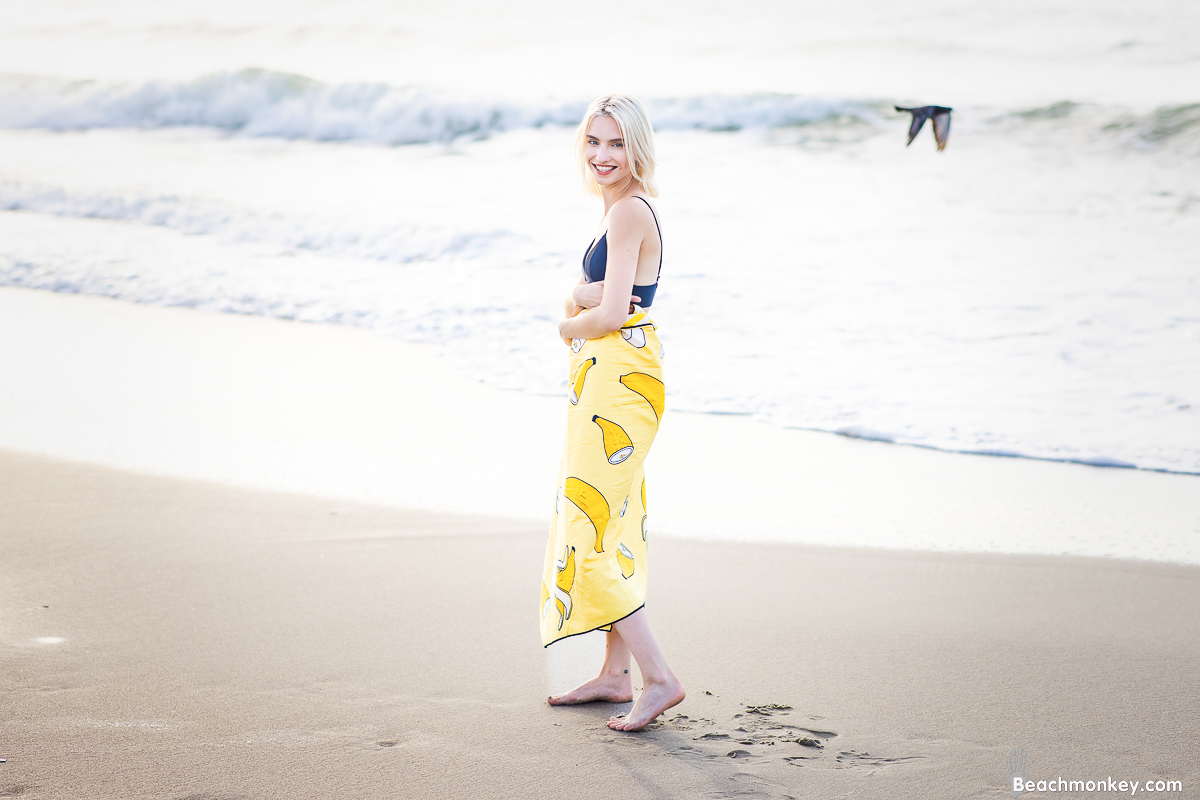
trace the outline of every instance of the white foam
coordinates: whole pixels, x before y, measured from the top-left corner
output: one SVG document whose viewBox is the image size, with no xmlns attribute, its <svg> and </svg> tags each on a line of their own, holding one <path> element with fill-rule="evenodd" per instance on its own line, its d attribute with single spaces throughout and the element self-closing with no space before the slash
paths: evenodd
<svg viewBox="0 0 1200 800">
<path fill-rule="evenodd" d="M 827 149 L 779 144 L 774 134 L 662 133 L 666 264 L 653 316 L 665 327 L 674 407 L 711 414 L 748 414 L 782 425 L 943 449 L 1187 472 L 1200 472 L 1200 373 L 1190 367 L 1200 356 L 1192 250 L 1197 206 L 1188 199 L 1195 164 L 1154 153 L 1127 156 L 964 135 L 940 155 L 926 137 L 904 150 L 902 125 L 894 134 Z M 437 343 L 454 367 L 478 380 L 537 393 L 557 393 L 564 379 L 542 368 L 554 355 L 556 302 L 573 282 L 598 210 L 573 188 L 569 132 L 542 128 L 455 146 L 396 148 L 218 137 L 193 131 L 95 131 L 72 136 L 0 131 L 0 141 L 25 155 L 0 174 L 0 196 L 15 213 L 0 214 L 0 283 L 161 304 L 370 327 L 412 340 Z"/>
<path fill-rule="evenodd" d="M 190 81 L 153 81 L 142 83 L 115 83 L 0 74 L 0 126 L 62 131 L 101 128 L 211 127 L 248 136 L 266 136 L 323 141 L 365 141 L 392 145 L 449 141 L 462 137 L 477 137 L 524 128 L 577 124 L 588 101 L 534 103 L 454 96 L 416 87 L 361 83 L 329 85 L 298 75 L 256 69 L 204 76 Z M 745 95 L 650 99 L 649 108 L 658 130 L 692 129 L 723 130 L 805 124 L 831 119 L 879 120 L 876 104 L 851 99 L 835 100 L 766 93 Z"/>
<path fill-rule="evenodd" d="M 481 231 L 464 230 L 450 225 L 407 224 L 373 227 L 302 215 L 268 214 L 169 196 L 142 196 L 119 194 L 71 193 L 57 187 L 0 183 L 0 210 L 25 211 L 70 218 L 105 219 L 169 228 L 189 234 L 218 236 L 227 241 L 268 244 L 281 250 L 298 250 L 399 263 L 482 257 L 515 260 L 533 257 L 529 243 L 513 232 L 501 230 Z"/>
<path fill-rule="evenodd" d="M 544 398 L 490 388 L 450 370 L 435 351 L 359 330 L 132 305 L 94 298 L 0 288 L 0 338 L 15 345 L 0 351 L 0 447 L 154 473 L 416 508 L 525 518 L 535 530 L 549 523 L 567 404 L 565 397 Z M 652 535 L 932 550 L 1087 555 L 1200 563 L 1200 496 L 1196 477 L 950 454 L 778 428 L 737 417 L 685 414 L 669 407 L 647 466 Z M 573 664 L 564 662 L 554 684 L 567 681 Z"/>
<path fill-rule="evenodd" d="M 421 87 L 366 83 L 327 84 L 304 76 L 261 69 L 212 74 L 185 81 L 112 82 L 0 73 L 0 128 L 62 131 L 115 128 L 207 127 L 244 136 L 404 145 L 478 138 L 520 129 L 576 125 L 586 105 L 587 99 L 533 101 L 474 96 Z M 957 106 L 954 129 L 994 135 L 1069 138 L 1080 144 L 1101 142 L 1144 150 L 1168 147 L 1192 157 L 1200 153 L 1200 104 L 1185 103 L 1138 110 L 1063 99 L 1045 106 L 1003 109 Z M 648 110 L 658 131 L 687 130 L 728 131 L 801 127 L 824 124 L 835 129 L 816 134 L 817 138 L 863 136 L 897 125 L 892 101 L 861 97 L 830 98 L 773 92 L 647 97 Z"/>
</svg>

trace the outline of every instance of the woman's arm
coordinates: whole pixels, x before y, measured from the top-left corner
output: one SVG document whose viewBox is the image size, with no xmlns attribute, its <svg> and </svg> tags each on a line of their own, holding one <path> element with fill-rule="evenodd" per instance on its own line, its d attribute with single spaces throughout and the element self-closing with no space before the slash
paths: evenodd
<svg viewBox="0 0 1200 800">
<path fill-rule="evenodd" d="M 572 296 L 575 304 L 582 309 L 594 308 L 600 305 L 603 297 L 604 281 L 598 281 L 589 283 L 582 283 L 575 287 Z M 641 298 L 634 294 L 630 299 L 634 304 L 640 302 Z"/>
<path fill-rule="evenodd" d="M 608 253 L 602 298 L 598 306 L 588 311 L 560 321 L 559 332 L 564 340 L 575 338 L 598 338 L 619 329 L 628 317 L 634 279 L 642 243 L 646 233 L 646 222 L 639 213 L 644 204 L 619 201 L 610 211 L 610 219 L 607 234 Z M 648 218 L 649 212 L 647 208 L 644 213 Z"/>
<path fill-rule="evenodd" d="M 573 290 L 571 295 L 564 301 L 564 314 L 567 319 L 575 316 L 587 307 L 578 302 L 577 295 L 580 286 L 586 285 L 586 279 L 581 276 L 579 282 Z"/>
</svg>

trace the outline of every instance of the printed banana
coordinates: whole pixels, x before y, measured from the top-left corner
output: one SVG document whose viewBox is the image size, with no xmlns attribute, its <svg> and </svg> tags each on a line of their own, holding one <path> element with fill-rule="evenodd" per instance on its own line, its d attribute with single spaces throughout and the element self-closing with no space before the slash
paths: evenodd
<svg viewBox="0 0 1200 800">
<path fill-rule="evenodd" d="M 621 376 L 620 382 L 630 390 L 642 396 L 651 406 L 657 418 L 662 419 L 665 402 L 665 387 L 661 381 L 647 374 L 636 372 Z"/>
<path fill-rule="evenodd" d="M 588 370 L 596 364 L 596 358 L 594 357 L 581 363 L 574 374 L 571 377 L 571 388 L 569 394 L 569 399 L 572 405 L 577 405 L 580 399 L 583 387 Z"/>
<path fill-rule="evenodd" d="M 564 559 L 557 560 L 555 565 L 558 572 L 554 594 L 555 598 L 555 604 L 560 616 L 558 628 L 561 630 L 563 623 L 570 617 L 572 608 L 572 600 L 569 593 L 573 585 L 575 573 L 575 548 L 568 545 L 565 551 Z"/>
<path fill-rule="evenodd" d="M 596 531 L 595 552 L 603 552 L 603 537 L 610 519 L 610 506 L 599 490 L 578 478 L 574 477 L 568 477 L 565 483 L 565 496 L 581 510 L 590 520 Z"/>
<path fill-rule="evenodd" d="M 646 336 L 643 328 L 624 328 L 620 331 L 623 338 L 633 346 L 639 348 L 644 348 L 647 342 Z"/>
<path fill-rule="evenodd" d="M 634 572 L 634 555 L 623 543 L 619 543 L 617 549 L 616 557 L 621 569 L 623 577 L 626 579 L 630 578 Z"/>
<path fill-rule="evenodd" d="M 594 415 L 592 419 L 601 429 L 603 436 L 603 445 L 609 464 L 616 465 L 622 463 L 633 453 L 634 447 L 629 437 L 621 426 L 604 418 Z"/>
</svg>

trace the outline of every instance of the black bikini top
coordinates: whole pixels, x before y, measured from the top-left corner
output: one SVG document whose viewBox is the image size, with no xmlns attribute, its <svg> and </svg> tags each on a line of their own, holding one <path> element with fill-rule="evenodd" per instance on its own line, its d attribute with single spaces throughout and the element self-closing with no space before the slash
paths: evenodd
<svg viewBox="0 0 1200 800">
<path fill-rule="evenodd" d="M 606 231 L 598 240 L 594 240 L 585 254 L 583 260 L 583 273 L 587 283 L 604 280 L 607 260 Z M 646 286 L 633 286 L 631 294 L 640 298 L 637 304 L 642 307 L 650 307 L 654 298 L 662 268 L 662 241 L 661 228 L 658 223 L 656 215 L 649 202 L 637 195 L 632 195 L 645 202 L 654 218 L 660 241 L 660 261 L 658 273 L 654 284 Z"/>
</svg>

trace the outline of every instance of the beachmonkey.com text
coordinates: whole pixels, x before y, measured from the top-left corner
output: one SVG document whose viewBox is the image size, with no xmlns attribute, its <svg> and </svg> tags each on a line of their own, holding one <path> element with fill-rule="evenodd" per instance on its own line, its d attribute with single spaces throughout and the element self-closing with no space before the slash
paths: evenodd
<svg viewBox="0 0 1200 800">
<path fill-rule="evenodd" d="M 1014 796 L 1028 792 L 1033 793 L 1102 792 L 1127 793 L 1132 796 L 1140 793 L 1182 792 L 1182 782 L 1177 780 L 1167 780 L 1151 779 L 1143 781 L 1115 780 L 1110 777 L 1097 780 L 1070 780 L 1060 777 L 1048 780 L 1031 780 L 1015 774 L 1012 778 L 1012 792 Z"/>
</svg>

